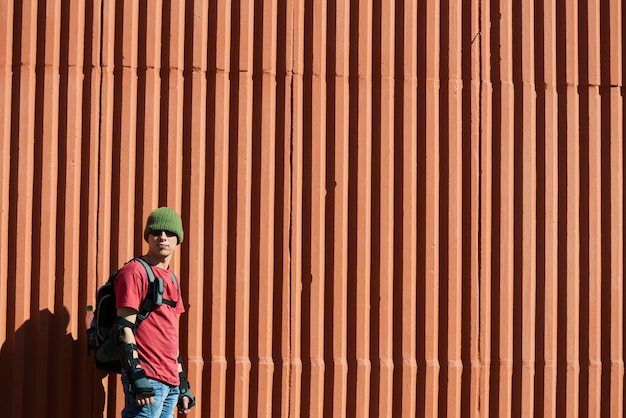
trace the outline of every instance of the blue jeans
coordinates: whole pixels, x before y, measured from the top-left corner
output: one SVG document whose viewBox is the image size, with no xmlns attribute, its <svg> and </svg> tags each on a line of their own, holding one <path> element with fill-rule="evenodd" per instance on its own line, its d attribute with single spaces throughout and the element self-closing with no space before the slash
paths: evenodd
<svg viewBox="0 0 626 418">
<path fill-rule="evenodd" d="M 141 407 L 137 405 L 135 397 L 130 391 L 130 385 L 126 373 L 122 372 L 122 383 L 125 395 L 125 406 L 122 412 L 122 418 L 173 418 L 179 395 L 179 390 L 178 386 L 171 386 L 152 379 L 148 379 L 154 389 L 155 395 L 153 403 Z"/>
</svg>

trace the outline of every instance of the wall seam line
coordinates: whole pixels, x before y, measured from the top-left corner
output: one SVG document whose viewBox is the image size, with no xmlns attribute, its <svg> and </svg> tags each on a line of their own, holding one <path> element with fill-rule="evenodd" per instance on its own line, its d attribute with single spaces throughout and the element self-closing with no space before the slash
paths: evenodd
<svg viewBox="0 0 626 418">
<path fill-rule="evenodd" d="M 99 72 L 98 101 L 98 112 L 97 147 L 97 173 L 96 220 L 96 226 L 95 230 L 96 236 L 95 254 L 96 264 L 99 259 L 100 249 L 100 238 L 99 234 L 100 230 L 99 226 L 100 222 L 101 187 L 102 171 L 102 131 L 103 117 L 102 112 L 104 71 L 103 73 L 104 25 L 104 4 L 105 0 L 100 1 L 99 31 L 100 33 L 98 60 Z M 99 286 L 98 275 L 99 269 L 96 267 L 96 279 Z"/>
<path fill-rule="evenodd" d="M 287 406 L 286 416 L 291 417 L 293 405 L 294 375 L 293 340 L 293 306 L 294 302 L 293 281 L 294 276 L 292 260 L 293 262 L 294 236 L 294 216 L 293 212 L 294 208 L 293 202 L 294 190 L 293 178 L 294 174 L 294 112 L 295 108 L 294 103 L 295 98 L 294 91 L 294 80 L 296 72 L 295 65 L 295 28 L 290 38 L 291 42 L 289 46 L 291 59 L 290 67 L 289 92 L 290 101 L 289 138 L 289 240 L 289 270 L 288 291 L 289 305 L 288 322 L 288 356 L 289 366 L 288 381 Z M 291 21 L 291 26 L 293 29 L 296 22 L 294 9 L 288 17 Z"/>
<path fill-rule="evenodd" d="M 482 296 L 481 292 L 482 286 L 483 260 L 482 235 L 482 179 L 483 159 L 482 144 L 483 132 L 482 117 L 483 111 L 482 107 L 483 81 L 483 65 L 482 50 L 483 46 L 482 31 L 482 0 L 478 0 L 478 35 L 479 39 L 478 50 L 478 76 L 479 80 L 478 95 L 478 154 L 477 187 L 477 259 L 477 314 L 478 322 L 477 326 L 478 332 L 477 338 L 478 342 L 478 357 L 481 370 L 479 373 L 479 390 L 478 401 L 479 415 L 482 411 L 482 393 L 480 389 L 483 385 L 483 375 L 482 370 L 484 363 L 481 340 L 482 340 Z"/>
</svg>

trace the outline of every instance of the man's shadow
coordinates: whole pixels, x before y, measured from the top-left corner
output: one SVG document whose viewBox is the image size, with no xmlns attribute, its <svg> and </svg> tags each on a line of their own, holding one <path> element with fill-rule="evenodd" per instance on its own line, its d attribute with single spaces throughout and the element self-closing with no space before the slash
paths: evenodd
<svg viewBox="0 0 626 418">
<path fill-rule="evenodd" d="M 52 313 L 47 309 L 40 311 L 21 325 L 16 331 L 12 331 L 7 322 L 7 335 L 0 352 L 0 415 L 5 418 L 40 417 L 97 417 L 103 415 L 105 395 L 101 380 L 104 375 L 95 368 L 93 358 L 87 354 L 86 331 L 82 320 L 78 322 L 79 338 L 75 339 L 67 330 L 70 322 L 69 311 L 64 307 L 61 312 Z"/>
</svg>

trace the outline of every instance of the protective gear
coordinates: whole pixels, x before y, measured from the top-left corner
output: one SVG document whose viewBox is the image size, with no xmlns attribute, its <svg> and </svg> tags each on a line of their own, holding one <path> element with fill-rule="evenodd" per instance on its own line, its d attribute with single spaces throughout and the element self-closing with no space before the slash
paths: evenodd
<svg viewBox="0 0 626 418">
<path fill-rule="evenodd" d="M 131 390 L 133 394 L 143 396 L 155 396 L 154 389 L 148 380 L 145 371 L 140 368 L 136 368 L 132 374 L 128 375 L 131 386 Z"/>
<path fill-rule="evenodd" d="M 181 371 L 179 374 L 180 381 L 179 388 L 179 394 L 178 407 L 182 409 L 184 407 L 183 398 L 186 397 L 189 399 L 188 406 L 189 409 L 195 406 L 195 399 L 191 391 L 189 383 L 185 372 Z"/>
<path fill-rule="evenodd" d="M 124 328 L 129 328 L 134 334 L 137 324 L 131 322 L 125 318 L 121 317 L 116 317 L 114 326 L 111 329 L 111 336 L 114 342 L 119 345 L 120 341 L 120 338 L 124 332 Z"/>
<path fill-rule="evenodd" d="M 132 344 L 121 342 L 118 344 L 120 360 L 122 365 L 123 370 L 130 376 L 133 371 L 139 367 L 139 359 L 136 355 L 137 351 L 137 347 L 136 344 Z"/>
<path fill-rule="evenodd" d="M 131 344 L 120 341 L 118 345 L 119 349 L 119 355 L 123 370 L 126 372 L 131 386 L 131 390 L 135 395 L 150 396 L 155 396 L 154 390 L 147 378 L 145 371 L 139 367 L 139 359 L 137 355 L 137 348 L 136 344 Z"/>
<path fill-rule="evenodd" d="M 183 369 L 183 361 L 182 357 L 179 352 L 178 358 L 178 362 L 181 366 L 181 370 L 179 373 L 179 381 L 180 379 L 179 388 L 179 394 L 178 407 L 182 410 L 184 407 L 183 398 L 186 397 L 189 399 L 188 406 L 188 410 L 195 405 L 195 399 L 191 391 L 187 376 Z"/>
</svg>

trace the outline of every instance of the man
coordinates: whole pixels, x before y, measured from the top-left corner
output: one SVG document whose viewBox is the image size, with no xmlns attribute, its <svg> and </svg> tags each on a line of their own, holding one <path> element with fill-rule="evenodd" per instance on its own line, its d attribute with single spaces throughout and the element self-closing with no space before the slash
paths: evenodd
<svg viewBox="0 0 626 418">
<path fill-rule="evenodd" d="M 139 261 L 131 261 L 120 270 L 115 280 L 116 310 L 117 339 L 121 361 L 123 366 L 122 379 L 125 396 L 125 406 L 122 412 L 122 418 L 140 417 L 145 418 L 173 418 L 175 405 L 186 415 L 195 402 L 183 369 L 179 349 L 178 327 L 180 314 L 185 311 L 179 286 L 169 269 L 170 262 L 177 246 L 182 243 L 184 236 L 181 217 L 173 210 L 164 206 L 152 211 L 147 220 L 143 236 L 149 245 L 147 253 L 141 258 L 151 266 L 155 276 L 155 286 L 150 286 L 146 270 Z M 139 326 L 135 326 L 143 301 L 149 296 L 156 302 L 149 314 Z"/>
</svg>

